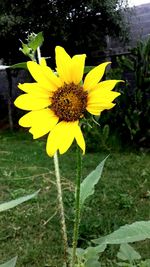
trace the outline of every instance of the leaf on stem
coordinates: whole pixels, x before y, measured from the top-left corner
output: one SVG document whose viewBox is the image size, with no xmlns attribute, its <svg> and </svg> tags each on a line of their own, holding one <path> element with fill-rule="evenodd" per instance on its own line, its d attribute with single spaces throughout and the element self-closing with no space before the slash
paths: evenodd
<svg viewBox="0 0 150 267">
<path fill-rule="evenodd" d="M 140 241 L 150 238 L 150 220 L 148 221 L 137 221 L 129 225 L 129 224 L 122 226 L 117 230 L 110 234 L 104 237 L 93 240 L 94 243 L 99 244 L 120 244 Z"/>
<path fill-rule="evenodd" d="M 0 264 L 0 267 L 15 267 L 16 265 L 17 260 L 17 256 L 8 261 L 2 264 Z"/>
<path fill-rule="evenodd" d="M 39 47 L 43 44 L 44 40 L 43 34 L 44 33 L 40 32 L 34 36 L 28 44 L 29 47 L 35 51 L 36 51 L 38 47 Z"/>
<path fill-rule="evenodd" d="M 14 69 L 27 69 L 27 63 L 26 62 L 23 62 L 19 63 L 9 66 L 9 68 Z"/>
<path fill-rule="evenodd" d="M 93 171 L 85 178 L 81 184 L 80 199 L 80 203 L 81 207 L 82 207 L 86 199 L 90 196 L 94 194 L 95 185 L 97 184 L 101 177 L 103 169 L 105 162 L 108 157 L 108 156 L 96 167 L 97 168 Z"/>
<path fill-rule="evenodd" d="M 32 194 L 21 197 L 14 200 L 11 200 L 11 201 L 0 204 L 0 212 L 10 209 L 20 204 L 33 198 L 38 194 L 40 190 L 37 191 Z"/>
<path fill-rule="evenodd" d="M 122 260 L 125 261 L 134 262 L 132 261 L 141 259 L 141 255 L 131 246 L 130 245 L 125 243 L 126 244 L 122 244 L 121 243 L 120 248 L 117 254 L 117 257 Z"/>
</svg>

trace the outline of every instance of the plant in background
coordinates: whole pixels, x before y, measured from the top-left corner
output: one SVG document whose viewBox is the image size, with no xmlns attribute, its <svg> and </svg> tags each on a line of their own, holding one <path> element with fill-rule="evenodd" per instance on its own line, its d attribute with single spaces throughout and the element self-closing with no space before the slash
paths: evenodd
<svg viewBox="0 0 150 267">
<path fill-rule="evenodd" d="M 38 63 L 31 61 L 27 62 L 27 66 L 31 74 L 36 82 L 20 84 L 18 87 L 26 93 L 17 98 L 15 102 L 16 107 L 30 111 L 22 117 L 19 122 L 21 126 L 30 128 L 33 138 L 38 138 L 48 133 L 47 148 L 47 152 L 49 156 L 54 156 L 54 161 L 58 198 L 58 204 L 60 212 L 60 216 L 62 235 L 64 250 L 64 258 L 63 267 L 96 267 L 101 266 L 99 259 L 100 253 L 104 252 L 108 244 L 123 244 L 143 240 L 150 237 L 150 222 L 146 221 L 136 222 L 130 225 L 125 225 L 114 232 L 104 237 L 97 238 L 96 240 L 89 241 L 90 246 L 85 249 L 78 248 L 79 230 L 82 212 L 84 211 L 86 200 L 94 194 L 96 184 L 99 182 L 107 156 L 85 179 L 82 179 L 82 159 L 81 150 L 85 153 L 85 143 L 81 129 L 82 125 L 86 122 L 89 115 L 99 115 L 104 109 L 111 109 L 115 104 L 111 102 L 120 94 L 112 91 L 114 87 L 120 80 L 109 80 L 99 82 L 103 75 L 108 62 L 103 63 L 89 71 L 83 82 L 82 80 L 84 68 L 85 55 L 77 55 L 71 58 L 62 47 L 56 47 L 56 63 L 57 67 L 55 72 L 46 65 L 46 60 L 41 57 L 38 51 Z M 67 230 L 65 220 L 65 214 L 61 184 L 61 180 L 57 150 L 62 154 L 68 150 L 75 138 L 77 142 L 77 170 L 74 200 L 74 222 L 72 242 L 72 248 L 68 244 Z M 103 133 L 107 137 L 109 133 L 109 129 L 107 126 Z"/>
<path fill-rule="evenodd" d="M 146 261 L 141 260 L 141 255 L 130 245 L 126 243 L 120 245 L 120 248 L 117 254 L 117 258 L 122 261 L 117 262 L 117 266 L 135 267 L 148 267 L 150 263 L 150 259 L 144 260 Z"/>
<path fill-rule="evenodd" d="M 110 151 L 111 148 L 110 147 L 109 143 L 110 129 L 108 124 L 106 124 L 103 126 L 100 125 L 99 121 L 99 117 L 97 117 L 98 121 L 96 121 L 96 118 L 92 119 L 94 118 L 89 119 L 88 124 L 84 124 L 83 127 L 84 135 L 86 140 L 87 150 L 89 152 L 97 152 L 101 150 L 102 151 Z"/>
<path fill-rule="evenodd" d="M 109 113 L 106 115 L 107 119 L 104 118 L 104 123 L 110 123 L 111 128 L 117 129 L 118 133 L 122 133 L 122 137 L 123 141 L 127 139 L 129 143 L 140 146 L 148 146 L 149 142 L 149 138 L 150 134 L 148 125 L 150 124 L 149 114 L 150 110 L 150 100 L 149 102 L 150 94 L 150 39 L 138 42 L 136 47 L 130 51 L 129 55 L 118 57 L 117 61 L 118 67 L 108 71 L 108 78 L 113 78 L 115 74 L 117 74 L 116 78 L 122 79 L 122 76 L 124 76 L 126 81 L 126 90 L 123 94 L 119 87 L 119 91 L 122 93 L 118 101 L 118 107 L 113 114 Z"/>
</svg>

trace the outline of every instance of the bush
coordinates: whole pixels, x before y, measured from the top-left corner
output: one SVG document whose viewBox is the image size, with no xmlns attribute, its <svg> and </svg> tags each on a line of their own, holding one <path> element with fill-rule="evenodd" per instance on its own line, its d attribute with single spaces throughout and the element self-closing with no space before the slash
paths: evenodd
<svg viewBox="0 0 150 267">
<path fill-rule="evenodd" d="M 125 80 L 125 86 L 118 86 L 117 91 L 121 91 L 121 96 L 117 100 L 117 108 L 112 111 L 114 112 L 107 112 L 105 116 L 102 117 L 101 121 L 102 125 L 108 124 L 113 132 L 115 132 L 120 136 L 122 143 L 124 143 L 138 147 L 148 147 L 150 134 L 149 126 L 150 124 L 150 116 L 149 118 L 150 110 L 150 50 L 150 39 L 147 41 L 139 42 L 135 48 L 131 50 L 130 54 L 126 56 L 122 56 L 119 58 L 117 58 L 117 67 L 112 69 L 107 73 L 107 77 L 110 79 L 116 78 Z"/>
</svg>

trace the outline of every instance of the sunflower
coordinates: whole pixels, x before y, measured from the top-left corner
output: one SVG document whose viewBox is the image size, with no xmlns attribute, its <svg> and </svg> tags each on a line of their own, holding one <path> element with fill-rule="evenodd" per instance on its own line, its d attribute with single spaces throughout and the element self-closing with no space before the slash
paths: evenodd
<svg viewBox="0 0 150 267">
<path fill-rule="evenodd" d="M 71 58 L 63 48 L 59 46 L 55 47 L 56 58 L 56 73 L 53 72 L 51 68 L 46 65 L 46 61 L 42 58 L 39 65 L 38 63 L 31 61 L 27 62 L 27 67 L 35 82 L 19 84 L 18 87 L 26 93 L 21 95 L 14 102 L 15 106 L 21 109 L 30 111 L 19 120 L 19 124 L 23 127 L 30 127 L 29 131 L 33 136 L 34 139 L 41 137 L 46 134 L 48 134 L 46 150 L 49 156 L 53 156 L 58 149 L 61 155 L 68 150 L 74 139 L 85 154 L 85 141 L 80 126 L 80 120 L 84 117 L 86 112 L 87 112 L 93 115 L 99 115 L 103 110 L 112 108 L 116 105 L 112 101 L 121 94 L 112 90 L 119 81 L 120 80 L 108 80 L 100 82 L 107 66 L 110 62 L 103 63 L 92 69 L 86 76 L 83 82 L 82 82 L 84 70 L 86 54 L 76 55 Z"/>
</svg>

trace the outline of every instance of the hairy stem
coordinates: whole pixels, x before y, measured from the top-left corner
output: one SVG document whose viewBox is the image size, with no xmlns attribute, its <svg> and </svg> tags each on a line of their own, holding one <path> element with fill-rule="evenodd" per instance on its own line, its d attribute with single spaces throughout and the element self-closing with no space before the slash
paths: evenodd
<svg viewBox="0 0 150 267">
<path fill-rule="evenodd" d="M 82 174 L 82 159 L 81 152 L 79 147 L 77 147 L 77 169 L 76 184 L 75 201 L 75 217 L 74 228 L 73 237 L 73 241 L 72 248 L 73 246 L 72 255 L 72 267 L 74 267 L 76 260 L 76 251 L 78 239 L 79 230 L 80 220 L 80 186 Z"/>
<path fill-rule="evenodd" d="M 56 182 L 57 187 L 58 203 L 60 213 L 60 217 L 61 227 L 62 235 L 64 246 L 64 261 L 66 265 L 66 267 L 69 267 L 68 258 L 68 246 L 67 233 L 65 219 L 64 207 L 63 203 L 62 192 L 61 181 L 59 168 L 59 164 L 57 152 L 56 152 L 54 156 L 54 164 L 55 168 Z"/>
</svg>

